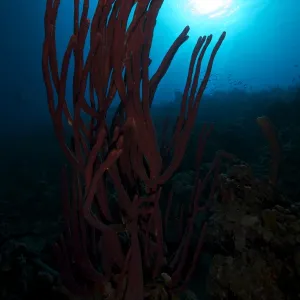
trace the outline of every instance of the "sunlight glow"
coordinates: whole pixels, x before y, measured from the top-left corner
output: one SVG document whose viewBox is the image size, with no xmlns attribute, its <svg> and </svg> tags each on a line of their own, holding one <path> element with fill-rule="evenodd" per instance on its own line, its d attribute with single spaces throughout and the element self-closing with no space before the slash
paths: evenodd
<svg viewBox="0 0 300 300">
<path fill-rule="evenodd" d="M 188 0 L 187 3 L 188 9 L 193 13 L 199 15 L 205 15 L 213 17 L 224 14 L 231 5 L 232 4 L 232 0 Z"/>
</svg>

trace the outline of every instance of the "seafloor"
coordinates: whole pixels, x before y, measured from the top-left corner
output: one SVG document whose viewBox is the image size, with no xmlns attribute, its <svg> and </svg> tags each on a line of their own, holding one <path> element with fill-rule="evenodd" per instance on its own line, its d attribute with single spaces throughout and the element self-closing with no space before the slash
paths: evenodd
<svg viewBox="0 0 300 300">
<path fill-rule="evenodd" d="M 206 238 L 200 259 L 188 290 L 182 297 L 186 299 L 214 299 L 261 300 L 300 299 L 300 151 L 300 89 L 296 87 L 284 90 L 278 88 L 254 93 L 248 93 L 238 90 L 216 93 L 212 96 L 205 96 L 201 105 L 197 125 L 189 145 L 182 165 L 171 181 L 176 184 L 175 199 L 179 204 L 191 192 L 194 172 L 194 161 L 198 133 L 204 123 L 214 124 L 213 132 L 208 136 L 204 159 L 201 169 L 205 173 L 218 150 L 223 150 L 236 156 L 233 161 L 224 165 L 219 179 L 220 189 L 225 189 L 230 195 L 226 202 L 217 195 L 211 207 Z M 59 287 L 59 276 L 53 259 L 51 246 L 60 234 L 62 224 L 60 190 L 60 175 L 64 159 L 50 126 L 37 124 L 25 132 L 20 129 L 2 136 L 1 151 L 0 242 L 0 298 L 4 300 L 19 299 L 68 299 Z M 268 179 L 272 154 L 267 140 L 255 120 L 261 116 L 267 116 L 274 126 L 281 148 L 278 177 L 275 187 Z M 175 119 L 179 107 L 176 99 L 166 104 L 153 106 L 153 117 L 159 136 L 167 111 L 171 121 Z"/>
</svg>

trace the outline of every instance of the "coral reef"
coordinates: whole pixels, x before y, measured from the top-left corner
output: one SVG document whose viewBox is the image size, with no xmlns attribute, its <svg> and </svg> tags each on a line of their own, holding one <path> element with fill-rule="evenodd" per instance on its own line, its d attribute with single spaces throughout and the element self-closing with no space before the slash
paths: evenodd
<svg viewBox="0 0 300 300">
<path fill-rule="evenodd" d="M 220 198 L 212 205 L 207 234 L 206 245 L 213 257 L 208 283 L 208 290 L 214 299 L 239 299 L 243 300 L 256 299 L 299 299 L 300 295 L 299 281 L 300 277 L 299 267 L 300 247 L 300 203 L 293 203 L 278 192 L 270 182 L 256 179 L 253 175 L 250 166 L 244 163 L 240 163 L 233 166 L 227 173 L 220 176 Z"/>
</svg>

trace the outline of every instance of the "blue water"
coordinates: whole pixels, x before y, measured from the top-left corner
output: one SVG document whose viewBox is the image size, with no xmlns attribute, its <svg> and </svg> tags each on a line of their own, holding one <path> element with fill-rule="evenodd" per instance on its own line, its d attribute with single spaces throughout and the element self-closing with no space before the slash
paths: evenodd
<svg viewBox="0 0 300 300">
<path fill-rule="evenodd" d="M 153 47 L 154 56 L 160 57 L 174 38 L 187 23 L 191 26 L 190 39 L 182 48 L 170 70 L 169 76 L 162 84 L 167 88 L 162 93 L 169 93 L 174 84 L 183 86 L 182 76 L 172 76 L 172 74 L 183 74 L 187 69 L 186 61 L 198 36 L 212 33 L 216 39 L 223 30 L 227 30 L 227 37 L 218 54 L 215 62 L 212 81 L 207 90 L 229 90 L 233 88 L 232 82 L 243 81 L 242 89 L 246 83 L 248 89 L 263 89 L 273 86 L 287 87 L 292 84 L 294 77 L 299 81 L 300 67 L 300 2 L 296 0 L 232 0 L 230 6 L 226 9 L 219 9 L 223 14 L 219 16 L 211 17 L 207 15 L 194 14 L 190 11 L 182 9 L 182 4 L 187 1 L 181 1 L 166 1 L 161 13 L 156 31 L 156 37 Z M 210 3 L 219 1 L 205 1 Z"/>
<path fill-rule="evenodd" d="M 177 54 L 167 74 L 159 86 L 155 101 L 159 103 L 172 100 L 174 96 L 174 90 L 182 90 L 187 72 L 189 59 L 196 40 L 200 35 L 214 34 L 213 46 L 222 31 L 227 30 L 227 37 L 220 50 L 215 61 L 212 77 L 206 92 L 211 93 L 217 90 L 230 90 L 237 87 L 249 91 L 265 89 L 276 86 L 286 88 L 299 82 L 300 64 L 300 4 L 299 0 L 209 0 L 165 0 L 158 18 L 151 54 L 152 61 L 150 72 L 156 70 L 164 54 L 177 36 L 186 25 L 190 25 L 190 38 L 181 48 Z M 3 106 L 2 110 L 5 114 L 1 122 L 13 121 L 11 127 L 15 125 L 14 115 L 18 122 L 34 123 L 48 119 L 45 90 L 42 78 L 41 67 L 41 54 L 44 31 L 43 23 L 45 0 L 31 0 L 29 5 L 27 1 L 19 0 L 2 0 L 0 4 L 0 16 L 1 40 L 0 55 L 1 59 L 0 78 L 0 95 Z M 72 17 L 73 1 L 65 0 L 61 2 L 57 25 L 57 36 L 58 58 L 60 62 L 72 30 Z M 210 8 L 206 3 L 220 3 L 220 8 Z M 96 0 L 91 0 L 90 17 L 96 4 Z M 5 117 L 10 114 L 9 120 Z"/>
</svg>

